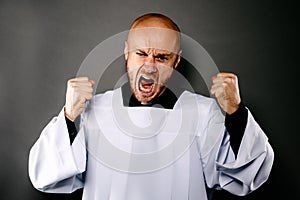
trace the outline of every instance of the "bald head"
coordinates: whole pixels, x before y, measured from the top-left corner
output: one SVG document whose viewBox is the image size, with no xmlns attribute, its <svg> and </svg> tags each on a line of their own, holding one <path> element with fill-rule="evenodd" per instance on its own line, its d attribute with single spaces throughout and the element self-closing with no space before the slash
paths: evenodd
<svg viewBox="0 0 300 200">
<path fill-rule="evenodd" d="M 154 27 L 165 28 L 170 29 L 175 31 L 180 32 L 180 30 L 176 23 L 175 23 L 168 17 L 164 15 L 156 13 L 148 13 L 137 18 L 132 24 L 130 28 L 131 29 L 147 27 Z"/>
<path fill-rule="evenodd" d="M 130 51 L 135 49 L 137 45 L 141 46 L 144 48 L 148 47 L 149 48 L 153 48 L 164 49 L 174 53 L 178 53 L 180 49 L 180 30 L 178 26 L 168 17 L 164 15 L 156 13 L 150 13 L 141 16 L 136 19 L 132 24 L 128 36 L 128 40 L 129 48 L 126 48 L 126 50 Z"/>
</svg>

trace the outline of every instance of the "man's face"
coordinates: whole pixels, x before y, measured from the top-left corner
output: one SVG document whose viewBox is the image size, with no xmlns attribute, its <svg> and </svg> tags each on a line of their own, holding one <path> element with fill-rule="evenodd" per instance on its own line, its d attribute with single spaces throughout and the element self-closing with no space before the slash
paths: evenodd
<svg viewBox="0 0 300 200">
<path fill-rule="evenodd" d="M 139 101 L 143 103 L 151 102 L 156 97 L 160 95 L 165 89 L 164 83 L 165 84 L 172 74 L 174 68 L 176 68 L 180 60 L 179 45 L 179 33 L 170 29 L 154 28 L 140 28 L 131 30 L 129 34 L 125 49 L 125 57 L 127 61 L 127 66 L 126 66 L 131 88 L 132 92 Z"/>
</svg>

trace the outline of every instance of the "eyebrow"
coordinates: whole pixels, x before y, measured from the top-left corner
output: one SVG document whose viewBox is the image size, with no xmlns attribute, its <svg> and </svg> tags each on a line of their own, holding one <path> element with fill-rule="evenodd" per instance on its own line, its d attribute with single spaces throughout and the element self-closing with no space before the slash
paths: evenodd
<svg viewBox="0 0 300 200">
<path fill-rule="evenodd" d="M 168 57 L 172 55 L 172 53 L 159 53 L 153 56 L 156 56 L 154 57 L 164 56 Z"/>
<path fill-rule="evenodd" d="M 172 54 L 172 52 L 166 53 L 168 52 L 164 53 L 158 53 L 154 55 L 155 57 L 162 56 L 171 56 Z M 137 51 L 148 54 L 145 50 L 139 49 L 135 50 Z"/>
</svg>

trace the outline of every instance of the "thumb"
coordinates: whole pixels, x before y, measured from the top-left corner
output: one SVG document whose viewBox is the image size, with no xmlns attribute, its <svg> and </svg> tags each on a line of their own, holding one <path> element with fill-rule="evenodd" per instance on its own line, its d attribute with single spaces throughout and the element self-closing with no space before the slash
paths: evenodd
<svg viewBox="0 0 300 200">
<path fill-rule="evenodd" d="M 93 80 L 89 80 L 89 81 L 92 85 L 92 87 L 95 85 L 95 81 Z"/>
</svg>

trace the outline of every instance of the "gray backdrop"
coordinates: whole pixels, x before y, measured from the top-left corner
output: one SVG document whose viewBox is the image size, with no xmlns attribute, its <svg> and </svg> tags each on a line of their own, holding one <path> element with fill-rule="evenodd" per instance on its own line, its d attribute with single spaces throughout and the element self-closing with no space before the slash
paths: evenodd
<svg viewBox="0 0 300 200">
<path fill-rule="evenodd" d="M 291 3 L 280 4 L 270 0 L 261 1 L 257 0 L 247 1 L 228 0 L 224 1 L 193 0 L 153 1 L 139 0 L 117 1 L 113 0 L 85 1 L 59 1 L 54 0 L 10 1 L 0 0 L 0 145 L 1 159 L 0 170 L 1 176 L 0 199 L 81 199 L 81 190 L 71 195 L 44 194 L 34 189 L 29 180 L 27 170 L 28 152 L 44 127 L 63 107 L 67 80 L 75 75 L 81 63 L 88 53 L 99 43 L 110 36 L 128 29 L 133 19 L 142 14 L 149 12 L 159 12 L 167 15 L 179 24 L 183 32 L 199 42 L 208 52 L 216 63 L 220 70 L 234 72 L 239 76 L 240 86 L 245 104 L 249 107 L 269 138 L 275 152 L 275 162 L 269 181 L 251 195 L 239 199 L 264 199 L 274 195 L 279 199 L 297 198 L 298 194 L 300 173 L 298 169 L 299 158 L 297 145 L 299 140 L 299 133 L 297 129 L 298 115 L 299 90 L 297 86 L 299 62 L 296 62 L 298 52 L 296 30 L 296 6 Z M 217 192 L 213 199 L 238 199 L 225 192 Z"/>
</svg>

